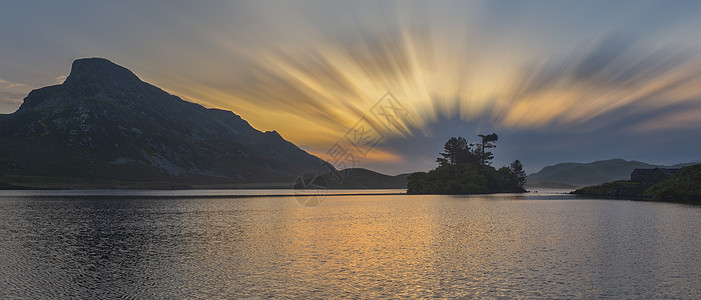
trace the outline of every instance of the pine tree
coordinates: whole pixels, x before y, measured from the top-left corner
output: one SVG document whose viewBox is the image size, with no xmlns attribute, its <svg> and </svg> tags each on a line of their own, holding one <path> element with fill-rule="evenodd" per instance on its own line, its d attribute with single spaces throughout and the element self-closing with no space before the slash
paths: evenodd
<svg viewBox="0 0 701 300">
<path fill-rule="evenodd" d="M 485 135 L 481 135 L 483 134 L 478 135 L 481 139 L 481 144 L 478 144 L 479 148 L 475 150 L 477 156 L 479 159 L 480 164 L 485 165 L 490 165 L 491 161 L 494 157 L 493 153 L 487 150 L 487 149 L 496 147 L 496 142 L 498 139 L 498 135 L 495 133 Z"/>
<path fill-rule="evenodd" d="M 524 186 L 526 182 L 527 178 L 526 174 L 520 161 L 519 160 L 515 160 L 515 161 L 511 163 L 510 168 L 514 181 L 514 182 L 519 189 L 523 189 Z"/>
<path fill-rule="evenodd" d="M 471 151 L 470 146 L 465 138 L 461 137 L 452 137 L 444 144 L 444 152 L 438 153 L 442 156 L 436 159 L 440 166 L 449 165 L 457 165 L 463 163 L 468 162 L 475 159 Z"/>
</svg>

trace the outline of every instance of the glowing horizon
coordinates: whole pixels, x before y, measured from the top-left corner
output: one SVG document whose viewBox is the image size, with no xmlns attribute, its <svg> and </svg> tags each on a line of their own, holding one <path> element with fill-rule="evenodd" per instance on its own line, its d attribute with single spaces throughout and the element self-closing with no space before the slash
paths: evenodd
<svg viewBox="0 0 701 300">
<path fill-rule="evenodd" d="M 700 7 L 669 7 L 661 2 L 547 4 L 488 2 L 433 4 L 421 2 L 350 3 L 275 2 L 240 2 L 194 10 L 187 4 L 163 6 L 151 3 L 140 12 L 128 11 L 135 16 L 132 23 L 123 24 L 107 15 L 114 9 L 129 10 L 128 5 L 112 4 L 96 13 L 107 21 L 96 26 L 115 37 L 132 34 L 122 46 L 89 31 L 32 28 L 47 34 L 62 52 L 54 66 L 69 57 L 102 56 L 128 68 L 145 80 L 191 102 L 233 111 L 259 130 L 276 130 L 287 139 L 320 157 L 362 117 L 372 119 L 370 108 L 388 92 L 395 96 L 410 113 L 399 125 L 406 130 L 392 130 L 378 126 L 387 140 L 377 146 L 374 154 L 361 157 L 367 166 L 401 164 L 426 167 L 427 163 L 407 154 L 391 141 L 435 136 L 434 125 L 452 118 L 478 124 L 479 130 L 510 133 L 563 132 L 586 134 L 604 128 L 632 134 L 701 129 L 701 77 L 701 43 L 693 29 L 700 26 Z M 8 70 L 23 70 L 19 75 L 0 73 L 0 101 L 7 107 L 18 106 L 18 95 L 65 76 L 65 68 L 47 67 L 42 82 L 33 66 L 16 66 L 5 56 L 0 62 Z M 644 16 L 658 11 L 667 6 L 666 22 L 647 24 Z M 627 12 L 633 4 L 642 7 L 636 12 Z M 25 60 L 36 59 L 30 53 L 22 56 Z M 475 130 L 462 134 L 470 138 Z"/>
</svg>

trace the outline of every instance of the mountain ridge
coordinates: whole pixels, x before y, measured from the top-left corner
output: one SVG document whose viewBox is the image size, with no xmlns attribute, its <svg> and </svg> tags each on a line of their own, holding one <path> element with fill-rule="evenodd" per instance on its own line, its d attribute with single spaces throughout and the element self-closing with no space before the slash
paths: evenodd
<svg viewBox="0 0 701 300">
<path fill-rule="evenodd" d="M 619 158 L 603 160 L 585 163 L 566 162 L 544 167 L 540 171 L 533 173 L 528 176 L 528 186 L 541 186 L 551 184 L 565 184 L 577 187 L 595 185 L 618 180 L 630 179 L 631 172 L 636 169 L 673 168 L 678 168 L 694 164 L 695 163 L 683 163 L 670 166 L 651 164 L 634 160 L 629 161 Z"/>
<path fill-rule="evenodd" d="M 0 117 L 0 179 L 14 176 L 39 177 L 79 178 L 133 182 L 163 182 L 169 184 L 220 184 L 271 181 L 291 181 L 304 172 L 325 173 L 324 161 L 308 153 L 285 139 L 276 131 L 261 132 L 252 127 L 247 121 L 230 111 L 209 108 L 186 101 L 140 79 L 131 71 L 104 58 L 83 58 L 73 62 L 70 74 L 62 84 L 32 90 L 17 111 Z"/>
</svg>

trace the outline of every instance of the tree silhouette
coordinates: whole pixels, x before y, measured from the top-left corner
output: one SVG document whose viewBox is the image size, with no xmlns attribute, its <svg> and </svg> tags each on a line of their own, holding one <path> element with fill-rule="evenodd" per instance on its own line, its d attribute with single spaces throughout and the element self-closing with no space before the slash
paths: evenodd
<svg viewBox="0 0 701 300">
<path fill-rule="evenodd" d="M 465 138 L 461 137 L 452 137 L 444 144 L 444 152 L 438 153 L 443 157 L 438 157 L 436 160 L 440 166 L 449 165 L 455 165 L 463 163 L 468 162 L 475 159 L 475 156 L 472 152 L 470 146 Z"/>
<path fill-rule="evenodd" d="M 495 132 L 487 135 L 481 135 L 483 134 L 478 135 L 481 139 L 481 144 L 478 144 L 479 148 L 476 150 L 476 154 L 479 160 L 480 164 L 485 165 L 490 165 L 491 161 L 494 157 L 492 152 L 485 150 L 487 149 L 496 147 L 496 141 L 498 140 L 498 136 Z"/>
<path fill-rule="evenodd" d="M 526 182 L 527 177 L 522 165 L 520 161 L 519 160 L 515 160 L 515 161 L 511 163 L 510 168 L 514 181 L 515 184 L 518 188 L 523 189 L 524 185 Z"/>
<path fill-rule="evenodd" d="M 516 160 L 509 166 L 502 167 L 498 170 L 491 166 L 491 161 L 494 157 L 492 153 L 486 150 L 496 147 L 495 142 L 499 139 L 496 133 L 478 136 L 482 139 L 480 144 L 469 144 L 464 137 L 452 137 L 444 144 L 444 150 L 436 160 L 440 165 L 436 168 L 427 172 L 418 172 L 411 174 L 408 178 L 407 193 L 412 194 L 475 194 L 486 193 L 525 192 L 524 185 L 526 181 L 526 174 L 520 161 Z M 474 150 L 470 146 L 477 146 Z"/>
</svg>

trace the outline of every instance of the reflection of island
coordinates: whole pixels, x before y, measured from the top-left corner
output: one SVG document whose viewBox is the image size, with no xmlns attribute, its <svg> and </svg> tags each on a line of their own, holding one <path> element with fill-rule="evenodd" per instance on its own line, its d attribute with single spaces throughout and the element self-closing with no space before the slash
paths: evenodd
<svg viewBox="0 0 701 300">
<path fill-rule="evenodd" d="M 417 172 L 408 177 L 408 194 L 477 194 L 494 193 L 525 192 L 523 187 L 526 181 L 526 174 L 520 161 L 516 160 L 508 167 L 504 166 L 497 170 L 490 165 L 494 155 L 487 149 L 495 147 L 495 143 L 498 139 L 497 135 L 493 133 L 488 135 L 479 135 L 482 143 L 470 144 L 462 137 L 450 138 L 446 143 L 444 147 L 445 152 L 439 154 L 442 156 L 437 159 L 439 166 L 435 169 L 428 172 Z"/>
<path fill-rule="evenodd" d="M 635 169 L 631 175 L 631 180 L 622 180 L 610 182 L 599 185 L 582 188 L 572 192 L 574 194 L 599 197 L 650 200 L 658 200 L 678 202 L 688 202 L 701 203 L 701 164 L 699 164 L 679 169 L 667 169 L 663 168 L 647 169 Z"/>
</svg>

